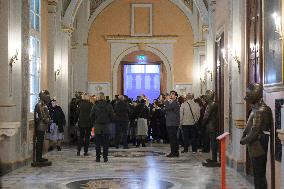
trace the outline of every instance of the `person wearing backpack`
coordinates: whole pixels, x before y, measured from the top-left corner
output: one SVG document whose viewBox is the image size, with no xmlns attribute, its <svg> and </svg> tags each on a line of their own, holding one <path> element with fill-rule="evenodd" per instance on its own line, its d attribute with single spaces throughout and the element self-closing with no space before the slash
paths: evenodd
<svg viewBox="0 0 284 189">
<path fill-rule="evenodd" d="M 182 128 L 184 141 L 184 150 L 180 153 L 187 153 L 188 151 L 189 143 L 189 139 L 191 139 L 192 149 L 192 153 L 196 153 L 197 151 L 197 140 L 198 130 L 197 125 L 196 125 L 199 119 L 200 115 L 200 108 L 198 104 L 194 102 L 194 94 L 190 93 L 189 92 L 186 96 L 186 101 L 182 103 L 180 110 L 180 123 Z"/>
<path fill-rule="evenodd" d="M 108 162 L 108 152 L 109 144 L 110 128 L 109 128 L 111 123 L 113 119 L 114 114 L 113 110 L 112 105 L 105 100 L 105 98 L 104 93 L 100 92 L 98 96 L 98 99 L 92 109 L 90 114 L 91 120 L 91 122 L 95 130 L 95 134 L 96 152 L 96 162 L 100 162 L 101 152 L 101 146 L 103 146 L 103 154 L 104 162 Z"/>
</svg>

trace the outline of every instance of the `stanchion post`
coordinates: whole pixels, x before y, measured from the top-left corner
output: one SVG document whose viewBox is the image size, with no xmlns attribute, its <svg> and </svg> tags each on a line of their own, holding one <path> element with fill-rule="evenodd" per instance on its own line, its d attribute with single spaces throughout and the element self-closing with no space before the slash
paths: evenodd
<svg viewBox="0 0 284 189">
<path fill-rule="evenodd" d="M 226 132 L 216 138 L 220 141 L 221 145 L 221 189 L 226 189 L 226 139 L 229 134 L 230 133 Z"/>
</svg>

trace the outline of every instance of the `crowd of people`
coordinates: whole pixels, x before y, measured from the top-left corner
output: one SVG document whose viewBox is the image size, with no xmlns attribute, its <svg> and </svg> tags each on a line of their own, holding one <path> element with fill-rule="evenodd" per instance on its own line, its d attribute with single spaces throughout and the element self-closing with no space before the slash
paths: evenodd
<svg viewBox="0 0 284 189">
<path fill-rule="evenodd" d="M 200 152 L 210 152 L 210 135 L 206 130 L 206 120 L 204 117 L 208 102 L 205 95 L 195 98 L 193 93 L 189 93 L 185 96 L 178 96 L 177 92 L 172 91 L 168 94 L 162 94 L 151 103 L 145 95 L 138 96 L 135 100 L 129 98 L 125 95 L 116 95 L 112 101 L 102 93 L 90 96 L 88 93 L 76 92 L 75 98 L 72 99 L 70 106 L 70 124 L 71 136 L 73 144 L 77 144 L 77 155 L 81 156 L 81 148 L 84 147 L 84 156 L 89 156 L 88 151 L 90 140 L 94 142 L 96 147 L 96 161 L 100 163 L 101 153 L 101 147 L 103 147 L 103 155 L 104 162 L 108 162 L 108 149 L 110 145 L 116 148 L 128 149 L 130 144 L 139 147 L 145 147 L 151 143 L 169 143 L 171 151 L 166 157 L 179 157 L 179 146 L 183 147 L 182 153 L 186 153 L 190 152 L 190 146 L 193 154 L 197 153 L 199 148 Z M 94 140 L 92 140 L 91 132 L 94 131 Z M 62 137 L 58 136 L 59 141 Z"/>
</svg>

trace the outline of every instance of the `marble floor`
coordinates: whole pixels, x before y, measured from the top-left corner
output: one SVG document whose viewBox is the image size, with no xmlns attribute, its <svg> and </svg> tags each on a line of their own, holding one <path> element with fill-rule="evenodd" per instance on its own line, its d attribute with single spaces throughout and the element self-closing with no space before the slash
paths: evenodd
<svg viewBox="0 0 284 189">
<path fill-rule="evenodd" d="M 117 149 L 111 148 L 109 155 L 109 162 L 95 162 L 95 149 L 91 146 L 90 156 L 76 156 L 76 151 L 75 147 L 64 147 L 61 152 L 55 151 L 50 152 L 45 156 L 52 161 L 52 166 L 41 168 L 34 168 L 30 166 L 23 167 L 1 177 L 0 188 L 23 189 L 33 189 L 40 188 L 59 189 L 63 188 L 80 189 L 170 189 L 220 189 L 220 168 L 210 168 L 202 167 L 201 163 L 204 159 L 208 158 L 209 154 L 204 154 L 200 153 L 194 154 L 189 153 L 183 154 L 178 158 L 168 158 L 164 156 L 169 150 L 168 145 L 160 144 L 154 144 L 150 147 L 143 148 Z M 227 188 L 232 189 L 252 189 L 253 187 L 250 183 L 239 174 L 231 168 L 227 167 Z"/>
</svg>

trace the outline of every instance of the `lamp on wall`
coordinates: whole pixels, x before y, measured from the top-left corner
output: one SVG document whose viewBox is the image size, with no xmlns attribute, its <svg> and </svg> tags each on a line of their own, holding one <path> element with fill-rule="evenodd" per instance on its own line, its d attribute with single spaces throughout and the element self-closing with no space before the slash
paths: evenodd
<svg viewBox="0 0 284 189">
<path fill-rule="evenodd" d="M 56 81 L 58 76 L 60 75 L 61 71 L 61 66 L 58 66 L 60 67 L 56 69 L 54 73 L 55 75 L 55 81 Z"/>
<path fill-rule="evenodd" d="M 237 55 L 236 50 L 233 49 L 229 47 L 228 50 L 231 57 L 233 58 L 234 62 L 236 62 L 238 67 L 238 71 L 240 74 L 240 63 L 241 65 L 240 59 Z M 226 51 L 224 47 L 222 50 L 221 48 L 222 57 L 225 62 L 226 66 L 227 65 L 229 64 L 227 59 L 226 58 Z"/>
<path fill-rule="evenodd" d="M 272 16 L 274 20 L 275 28 L 275 32 L 279 34 L 280 38 L 281 40 L 284 33 L 282 29 L 281 19 L 280 15 L 278 15 L 275 11 L 272 15 Z"/>
<path fill-rule="evenodd" d="M 18 59 L 18 52 L 16 49 L 16 53 L 10 58 L 9 63 L 10 68 L 12 69 L 13 65 Z"/>
</svg>

